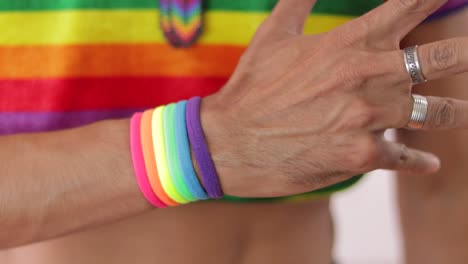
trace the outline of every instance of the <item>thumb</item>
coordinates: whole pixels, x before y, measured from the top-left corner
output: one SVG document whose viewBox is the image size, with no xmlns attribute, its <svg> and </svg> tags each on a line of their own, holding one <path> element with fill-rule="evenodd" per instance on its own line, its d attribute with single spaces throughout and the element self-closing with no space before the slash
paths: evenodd
<svg viewBox="0 0 468 264">
<path fill-rule="evenodd" d="M 385 158 L 382 160 L 381 168 L 386 169 L 401 171 L 405 171 L 420 174 L 429 174 L 437 172 L 440 168 L 440 159 L 436 156 L 434 154 L 414 149 L 408 148 L 404 145 L 396 143 L 390 142 L 385 142 L 383 146 L 384 154 Z"/>
<path fill-rule="evenodd" d="M 269 23 L 273 23 L 281 29 L 285 30 L 289 33 L 302 34 L 304 29 L 304 25 L 307 18 L 317 0 L 279 0 L 269 19 Z"/>
</svg>

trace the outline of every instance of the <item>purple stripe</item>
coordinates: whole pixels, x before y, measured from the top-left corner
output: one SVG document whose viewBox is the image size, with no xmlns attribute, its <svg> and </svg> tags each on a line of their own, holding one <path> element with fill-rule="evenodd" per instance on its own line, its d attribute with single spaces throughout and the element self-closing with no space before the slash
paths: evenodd
<svg viewBox="0 0 468 264">
<path fill-rule="evenodd" d="M 173 4 L 174 8 L 178 10 L 180 14 L 185 14 L 193 12 L 194 9 L 199 8 L 201 4 L 200 3 L 199 1 L 191 1 L 190 3 L 186 3 L 179 1 L 176 0 L 171 3 Z"/>
<path fill-rule="evenodd" d="M 18 133 L 37 132 L 57 130 L 76 127 L 92 123 L 97 121 L 109 119 L 128 118 L 134 113 L 145 109 L 122 109 L 120 110 L 86 111 L 68 112 L 6 112 L 0 113 L 0 135 L 14 134 Z"/>
<path fill-rule="evenodd" d="M 466 0 L 449 0 L 446 4 L 439 9 L 436 13 L 451 10 L 455 8 L 457 8 L 463 5 L 468 3 L 468 1 Z"/>
<path fill-rule="evenodd" d="M 166 9 L 169 5 L 169 0 L 161 0 L 159 1 L 160 7 L 160 9 L 164 9 L 162 8 Z"/>
<path fill-rule="evenodd" d="M 466 7 L 468 6 L 468 0 L 451 0 L 445 5 L 437 11 L 430 16 L 427 20 L 429 21 L 435 19 L 441 18 L 450 14 L 456 11 L 461 10 Z"/>
</svg>

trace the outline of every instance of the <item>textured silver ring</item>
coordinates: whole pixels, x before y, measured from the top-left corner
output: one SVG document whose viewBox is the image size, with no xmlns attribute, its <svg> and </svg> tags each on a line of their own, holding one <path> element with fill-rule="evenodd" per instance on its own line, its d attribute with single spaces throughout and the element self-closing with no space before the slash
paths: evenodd
<svg viewBox="0 0 468 264">
<path fill-rule="evenodd" d="M 427 82 L 427 80 L 424 76 L 422 70 L 421 65 L 419 61 L 418 50 L 418 46 L 416 45 L 417 46 L 408 47 L 403 50 L 404 56 L 405 65 L 406 69 L 412 80 L 414 86 L 415 85 L 421 83 Z"/>
<path fill-rule="evenodd" d="M 423 128 L 427 118 L 428 108 L 428 101 L 426 97 L 419 95 L 412 95 L 413 99 L 413 108 L 411 116 L 406 128 L 414 130 Z"/>
</svg>

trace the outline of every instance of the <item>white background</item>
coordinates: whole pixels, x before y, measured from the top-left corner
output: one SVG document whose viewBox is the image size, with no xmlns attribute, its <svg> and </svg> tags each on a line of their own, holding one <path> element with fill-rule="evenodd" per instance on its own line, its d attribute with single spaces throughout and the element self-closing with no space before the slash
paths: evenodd
<svg viewBox="0 0 468 264">
<path fill-rule="evenodd" d="M 332 210 L 335 220 L 336 235 L 335 254 L 338 263 L 343 264 L 399 264 L 403 263 L 402 258 L 403 253 L 402 251 L 401 236 L 398 219 L 398 209 L 396 201 L 395 186 L 395 178 L 391 173 L 382 171 L 376 171 L 366 176 L 355 186 L 346 191 L 334 196 L 332 202 Z"/>
</svg>

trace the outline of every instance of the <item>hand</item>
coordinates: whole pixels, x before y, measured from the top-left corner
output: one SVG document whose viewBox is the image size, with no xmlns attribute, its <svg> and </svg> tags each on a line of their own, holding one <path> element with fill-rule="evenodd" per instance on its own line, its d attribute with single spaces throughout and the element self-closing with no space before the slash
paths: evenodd
<svg viewBox="0 0 468 264">
<path fill-rule="evenodd" d="M 309 36 L 302 35 L 304 22 L 315 2 L 311 0 L 280 0 L 271 16 L 263 23 L 227 85 L 217 94 L 206 99 L 202 106 L 202 121 L 210 149 L 224 189 L 227 194 L 246 197 L 253 196 L 278 196 L 296 194 L 324 187 L 347 179 L 355 175 L 381 168 L 426 173 L 436 172 L 440 166 L 439 159 L 433 155 L 384 140 L 383 134 L 386 129 L 406 127 L 413 108 L 410 77 L 405 68 L 400 43 L 403 37 L 428 16 L 446 2 L 442 0 L 409 1 L 391 0 L 367 14 L 325 34 Z M 420 46 L 419 53 L 424 75 L 430 80 L 468 71 L 468 38 L 461 38 Z M 468 128 L 468 103 L 452 99 L 430 97 L 429 102 L 429 113 L 424 129 Z"/>
</svg>

